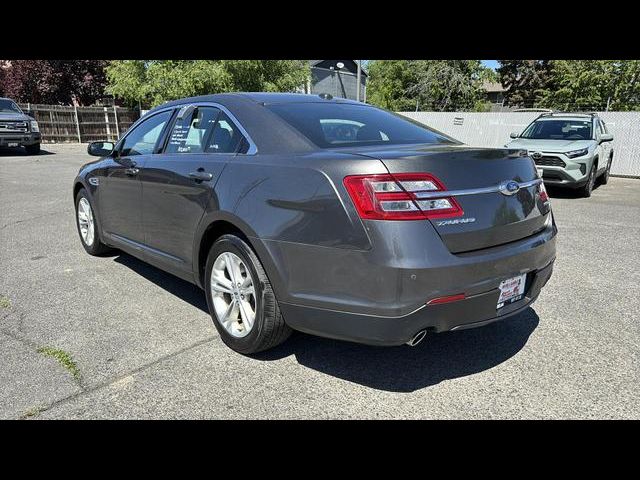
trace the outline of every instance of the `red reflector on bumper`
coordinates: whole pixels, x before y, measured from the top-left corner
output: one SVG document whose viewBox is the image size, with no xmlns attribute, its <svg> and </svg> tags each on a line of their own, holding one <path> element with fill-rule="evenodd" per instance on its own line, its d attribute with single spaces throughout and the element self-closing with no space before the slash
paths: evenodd
<svg viewBox="0 0 640 480">
<path fill-rule="evenodd" d="M 460 294 L 457 294 L 448 296 L 438 297 L 431 300 L 427 302 L 427 305 L 430 305 L 448 303 L 466 299 L 466 295 L 463 293 Z"/>
</svg>

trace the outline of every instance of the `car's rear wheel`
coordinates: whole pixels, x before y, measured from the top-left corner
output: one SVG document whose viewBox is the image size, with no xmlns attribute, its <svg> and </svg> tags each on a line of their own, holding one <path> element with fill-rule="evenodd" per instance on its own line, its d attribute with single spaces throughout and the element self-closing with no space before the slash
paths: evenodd
<svg viewBox="0 0 640 480">
<path fill-rule="evenodd" d="M 581 192 L 583 197 L 587 198 L 590 197 L 595 184 L 597 167 L 595 163 L 594 163 L 591 168 L 587 182 L 585 184 L 582 188 Z"/>
<path fill-rule="evenodd" d="M 291 330 L 284 321 L 270 283 L 259 260 L 249 245 L 240 238 L 234 235 L 227 234 L 219 238 L 210 249 L 205 268 L 205 289 L 209 310 L 215 325 L 224 343 L 232 349 L 243 354 L 251 354 L 271 348 L 285 341 L 291 335 Z"/>
<path fill-rule="evenodd" d="M 602 185 L 606 185 L 609 181 L 612 158 L 610 158 L 604 173 L 602 175 L 600 182 Z"/>
<path fill-rule="evenodd" d="M 35 143 L 37 144 L 27 145 L 25 147 L 26 153 L 30 155 L 34 155 L 39 153 L 41 149 L 41 147 L 40 143 Z"/>
<path fill-rule="evenodd" d="M 76 223 L 82 244 L 87 253 L 94 255 L 99 255 L 109 251 L 111 249 L 103 244 L 98 233 L 98 225 L 91 202 L 85 189 L 81 189 L 76 196 Z"/>
</svg>

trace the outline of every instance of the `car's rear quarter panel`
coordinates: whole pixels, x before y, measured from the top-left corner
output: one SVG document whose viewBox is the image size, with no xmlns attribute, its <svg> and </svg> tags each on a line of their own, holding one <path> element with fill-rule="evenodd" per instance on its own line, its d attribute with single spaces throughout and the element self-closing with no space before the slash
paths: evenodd
<svg viewBox="0 0 640 480">
<path fill-rule="evenodd" d="M 316 154 L 292 156 L 267 155 L 238 157 L 227 165 L 215 187 L 219 211 L 211 213 L 233 222 L 249 236 L 265 267 L 279 299 L 283 301 L 295 301 L 297 292 L 308 290 L 300 285 L 309 284 L 311 276 L 321 296 L 324 288 L 330 291 L 333 273 L 328 275 L 318 270 L 305 270 L 307 262 L 300 263 L 297 252 L 301 250 L 308 256 L 321 258 L 326 255 L 340 256 L 371 249 L 370 239 L 342 184 L 344 176 L 355 173 L 385 173 L 386 169 L 379 160 L 347 155 L 321 153 Z M 329 258 L 329 262 L 334 263 L 336 258 Z"/>
</svg>

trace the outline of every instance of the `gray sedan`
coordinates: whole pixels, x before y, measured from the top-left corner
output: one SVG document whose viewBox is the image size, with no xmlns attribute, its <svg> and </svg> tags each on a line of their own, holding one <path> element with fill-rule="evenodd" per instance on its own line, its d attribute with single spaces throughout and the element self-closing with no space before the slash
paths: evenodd
<svg viewBox="0 0 640 480">
<path fill-rule="evenodd" d="M 535 300 L 550 276 L 555 256 L 556 229 L 547 193 L 532 160 L 520 150 L 472 148 L 426 126 L 369 105 L 323 95 L 253 93 L 213 95 L 183 99 L 164 104 L 143 116 L 118 143 L 94 142 L 88 152 L 101 158 L 82 167 L 73 184 L 78 233 L 86 251 L 95 256 L 115 247 L 203 288 L 213 320 L 225 344 L 246 355 L 270 348 L 286 340 L 293 329 L 317 335 L 378 345 L 417 344 L 428 333 L 480 326 L 521 312 Z"/>
</svg>

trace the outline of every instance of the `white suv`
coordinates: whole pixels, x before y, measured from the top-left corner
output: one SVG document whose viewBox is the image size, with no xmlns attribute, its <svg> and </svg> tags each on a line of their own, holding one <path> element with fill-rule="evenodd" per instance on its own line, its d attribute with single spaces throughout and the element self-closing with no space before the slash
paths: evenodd
<svg viewBox="0 0 640 480">
<path fill-rule="evenodd" d="M 613 157 L 613 135 L 609 133 L 605 124 L 595 113 L 584 114 L 560 113 L 544 113 L 537 118 L 521 133 L 512 132 L 511 136 L 514 140 L 504 146 L 527 150 L 541 172 L 545 184 L 581 189 L 582 194 L 586 197 L 590 197 L 597 177 L 601 178 L 601 184 L 607 184 Z"/>
</svg>

